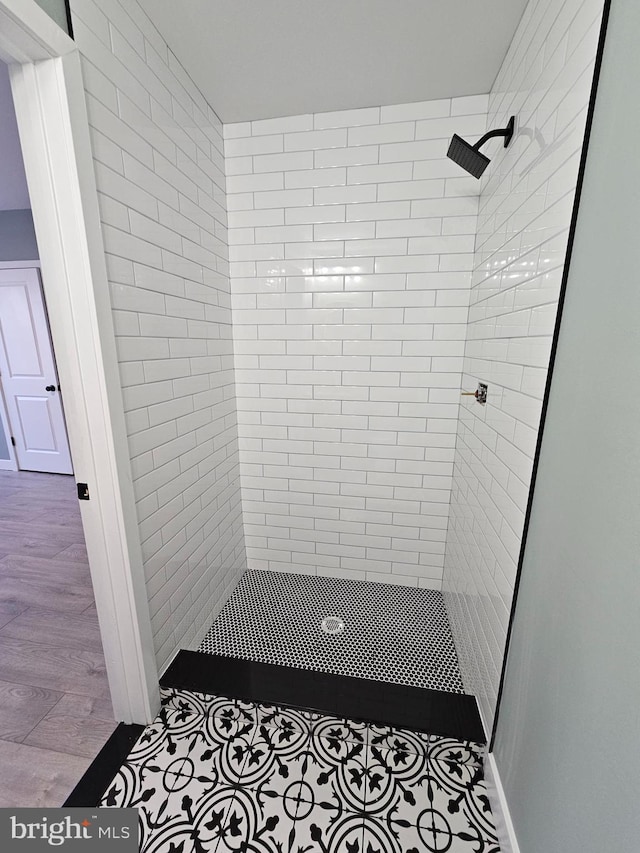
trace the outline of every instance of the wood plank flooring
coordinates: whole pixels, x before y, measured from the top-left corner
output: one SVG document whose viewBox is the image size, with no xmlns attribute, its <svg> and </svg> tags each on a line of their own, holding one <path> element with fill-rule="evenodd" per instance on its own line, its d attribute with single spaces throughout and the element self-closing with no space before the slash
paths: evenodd
<svg viewBox="0 0 640 853">
<path fill-rule="evenodd" d="M 73 476 L 0 471 L 0 807 L 54 807 L 62 804 L 116 726 L 113 717 L 83 533 Z"/>
</svg>

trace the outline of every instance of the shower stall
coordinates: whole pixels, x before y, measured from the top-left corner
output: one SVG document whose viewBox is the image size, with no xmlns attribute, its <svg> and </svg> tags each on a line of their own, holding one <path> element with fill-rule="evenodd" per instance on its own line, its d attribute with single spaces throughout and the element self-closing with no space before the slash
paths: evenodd
<svg viewBox="0 0 640 853">
<path fill-rule="evenodd" d="M 109 22 L 110 48 L 96 48 L 100 29 L 91 0 L 77 0 L 77 39 L 84 57 L 95 160 L 154 654 L 161 676 L 163 708 L 105 789 L 102 806 L 141 805 L 147 849 L 178 849 L 198 836 L 203 849 L 232 850 L 239 835 L 259 849 L 354 849 L 498 850 L 483 777 L 483 757 L 495 718 L 591 95 L 603 0 L 529 1 L 490 93 L 223 124 L 145 16 Z M 132 45 L 142 45 L 153 74 Z M 96 76 L 91 57 L 108 70 Z"/>
<path fill-rule="evenodd" d="M 442 646 L 428 642 L 430 626 L 439 620 L 432 602 L 448 611 L 465 691 L 476 696 L 487 735 L 493 723 L 592 81 L 603 3 L 564 2 L 561 15 L 551 16 L 543 2 L 530 3 L 490 95 L 224 125 L 231 289 L 244 535 L 250 576 L 239 593 L 247 624 L 236 623 L 236 638 L 262 625 L 260 642 L 277 649 L 297 622 L 301 635 L 289 645 L 293 665 L 341 671 L 344 655 L 369 678 L 407 680 L 390 661 L 393 650 L 407 644 L 417 650 L 423 672 L 412 683 L 424 685 Z M 248 616 L 247 590 L 270 584 L 277 591 L 270 628 Z M 363 609 L 372 613 L 367 640 L 375 673 L 360 652 Z M 345 623 L 339 638 L 322 635 L 320 620 L 334 614 Z M 338 579 L 355 584 L 345 599 L 330 597 Z M 295 574 L 294 579 L 268 579 L 268 571 Z"/>
</svg>

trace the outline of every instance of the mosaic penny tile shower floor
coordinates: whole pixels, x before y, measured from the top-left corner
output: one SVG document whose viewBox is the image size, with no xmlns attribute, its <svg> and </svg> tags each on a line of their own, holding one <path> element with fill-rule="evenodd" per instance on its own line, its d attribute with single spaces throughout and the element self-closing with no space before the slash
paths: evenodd
<svg viewBox="0 0 640 853">
<path fill-rule="evenodd" d="M 201 644 L 199 651 L 256 661 L 458 693 L 464 692 L 449 623 L 441 592 L 432 590 L 296 574 L 251 570 L 246 572 Z"/>
<path fill-rule="evenodd" d="M 135 806 L 139 811 L 141 853 L 226 853 L 231 850 L 258 853 L 461 853 L 500 853 L 483 777 L 481 747 L 473 743 L 275 706 L 165 688 L 161 713 L 152 724 L 147 726 L 103 796 L 102 807 Z"/>
</svg>

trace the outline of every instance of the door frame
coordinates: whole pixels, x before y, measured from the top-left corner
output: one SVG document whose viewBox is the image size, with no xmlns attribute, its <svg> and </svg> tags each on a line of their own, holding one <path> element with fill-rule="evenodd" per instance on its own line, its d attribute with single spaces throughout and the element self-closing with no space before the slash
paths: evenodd
<svg viewBox="0 0 640 853">
<path fill-rule="evenodd" d="M 66 422 L 76 481 L 88 484 L 90 499 L 79 501 L 114 713 L 118 722 L 150 723 L 159 708 L 158 672 L 154 650 L 130 463 L 89 128 L 79 50 L 71 38 L 32 0 L 0 0 L 0 58 L 8 64 L 41 264 L 44 292 L 60 381 L 65 389 Z"/>
</svg>

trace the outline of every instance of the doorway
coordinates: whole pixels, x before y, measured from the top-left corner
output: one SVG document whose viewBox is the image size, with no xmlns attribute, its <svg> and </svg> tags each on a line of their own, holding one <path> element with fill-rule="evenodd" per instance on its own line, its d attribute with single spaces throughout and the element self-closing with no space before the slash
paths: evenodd
<svg viewBox="0 0 640 853">
<path fill-rule="evenodd" d="M 43 273 L 42 282 L 61 387 L 75 482 L 69 479 L 76 508 L 80 514 L 115 717 L 116 721 L 145 723 L 152 719 L 159 704 L 158 678 L 151 634 L 120 387 L 89 133 L 80 57 L 74 42 L 33 0 L 0 0 L 0 59 L 8 65 L 27 182 L 33 208 L 33 222 Z"/>
<path fill-rule="evenodd" d="M 36 268 L 12 269 L 0 270 L 0 378 L 4 402 L 11 431 L 9 439 L 4 435 L 4 444 L 14 449 L 18 469 L 46 473 L 73 474 L 60 388 L 39 274 Z"/>
<path fill-rule="evenodd" d="M 42 284 L 40 264 L 7 67 L 0 62 L 0 258 L 0 388 L 3 414 L 0 435 L 0 457 L 5 457 L 0 476 L 0 766 L 0 807 L 60 805 L 115 727 L 81 515 L 78 504 L 61 391 Z"/>
</svg>

